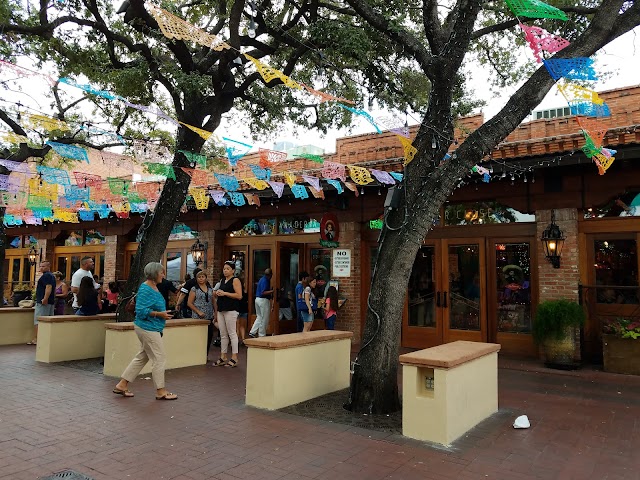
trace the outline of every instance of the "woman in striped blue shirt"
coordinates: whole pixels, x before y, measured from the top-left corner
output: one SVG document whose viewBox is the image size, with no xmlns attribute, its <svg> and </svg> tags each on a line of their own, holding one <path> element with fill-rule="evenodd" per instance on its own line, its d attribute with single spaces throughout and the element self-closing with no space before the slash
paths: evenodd
<svg viewBox="0 0 640 480">
<path fill-rule="evenodd" d="M 167 310 L 165 301 L 157 286 L 165 276 L 165 270 L 161 263 L 151 262 L 146 265 L 144 271 L 147 280 L 140 285 L 136 298 L 134 329 L 141 343 L 141 349 L 125 370 L 121 379 L 113 390 L 114 393 L 126 397 L 134 397 L 133 393 L 128 390 L 128 383 L 133 382 L 148 361 L 152 361 L 152 376 L 156 391 L 156 400 L 174 400 L 178 398 L 175 394 L 169 392 L 165 387 L 164 377 L 166 356 L 162 339 L 162 333 L 165 325 L 165 321 L 172 318 Z"/>
</svg>

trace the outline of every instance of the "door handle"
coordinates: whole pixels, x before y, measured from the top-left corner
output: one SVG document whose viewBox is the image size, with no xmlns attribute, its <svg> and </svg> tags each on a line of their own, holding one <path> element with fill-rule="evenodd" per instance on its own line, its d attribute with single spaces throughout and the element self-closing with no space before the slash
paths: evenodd
<svg viewBox="0 0 640 480">
<path fill-rule="evenodd" d="M 443 292 L 443 308 L 447 308 L 447 291 Z"/>
<path fill-rule="evenodd" d="M 437 291 L 436 296 L 436 306 L 439 307 L 441 306 L 440 291 Z"/>
</svg>

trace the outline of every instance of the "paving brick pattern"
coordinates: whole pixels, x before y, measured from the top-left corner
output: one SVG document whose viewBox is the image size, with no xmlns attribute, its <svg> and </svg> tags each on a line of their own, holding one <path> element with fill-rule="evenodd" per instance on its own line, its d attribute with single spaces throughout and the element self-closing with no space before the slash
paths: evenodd
<svg viewBox="0 0 640 480">
<path fill-rule="evenodd" d="M 640 378 L 606 374 L 588 369 L 577 372 L 550 372 L 534 362 L 500 361 L 500 411 L 456 442 L 451 448 L 437 447 L 392 434 L 274 412 L 265 412 L 244 406 L 244 356 L 238 369 L 195 367 L 167 372 L 167 384 L 181 397 L 175 402 L 155 401 L 151 380 L 138 380 L 131 386 L 137 397 L 128 399 L 110 393 L 115 381 L 90 371 L 58 365 L 36 364 L 32 346 L 0 346 L 0 479 L 33 480 L 67 469 L 101 480 L 114 479 L 322 479 L 564 479 L 640 479 Z M 510 425 L 519 414 L 527 414 L 533 426 L 527 430 L 514 430 Z"/>
</svg>

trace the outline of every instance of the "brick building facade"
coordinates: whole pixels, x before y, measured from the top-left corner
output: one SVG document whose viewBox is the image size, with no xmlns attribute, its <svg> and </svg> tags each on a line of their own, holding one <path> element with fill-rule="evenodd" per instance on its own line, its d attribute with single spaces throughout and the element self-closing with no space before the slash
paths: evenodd
<svg viewBox="0 0 640 480">
<path fill-rule="evenodd" d="M 486 184 L 476 176 L 465 179 L 466 185 L 456 191 L 442 209 L 441 220 L 429 234 L 416 260 L 402 317 L 404 346 L 423 347 L 458 339 L 500 342 L 507 353 L 530 355 L 537 353 L 529 332 L 538 302 L 563 297 L 586 304 L 590 317 L 583 336 L 584 354 L 597 358 L 602 318 L 616 311 L 632 311 L 639 302 L 623 288 L 637 287 L 640 235 L 640 187 L 640 165 L 636 165 L 640 152 L 640 85 L 599 93 L 609 106 L 612 115 L 599 121 L 608 129 L 604 145 L 617 150 L 615 162 L 604 176 L 598 175 L 597 167 L 580 152 L 584 140 L 575 116 L 535 120 L 522 124 L 499 145 L 484 165 L 493 169 L 492 181 Z M 324 185 L 324 199 L 295 200 L 290 197 L 261 196 L 261 207 L 211 207 L 208 211 L 184 213 L 179 220 L 200 232 L 200 240 L 208 244 L 206 268 L 214 279 L 220 276 L 222 263 L 233 255 L 243 256 L 243 270 L 250 296 L 264 260 L 278 273 L 285 254 L 288 261 L 297 261 L 297 269 L 315 270 L 320 259 L 329 279 L 338 280 L 340 296 L 347 301 L 339 312 L 336 328 L 353 331 L 355 342 L 360 341 L 372 266 L 375 260 L 378 233 L 371 221 L 381 217 L 387 187 L 375 184 L 338 194 L 334 188 Z M 44 227 L 20 227 L 9 229 L 8 236 L 36 236 L 42 256 L 52 259 L 54 269 L 66 268 L 67 279 L 79 255 L 95 255 L 98 274 L 108 281 L 125 279 L 136 247 L 135 237 L 141 218 L 113 219 L 76 225 L 54 224 Z M 392 132 L 338 138 L 334 154 L 325 155 L 325 160 L 400 172 L 404 150 Z M 319 221 L 325 213 L 334 213 L 340 221 L 340 248 L 350 251 L 351 276 L 333 278 L 329 260 L 333 249 L 321 246 L 318 230 L 305 227 Z M 553 213 L 566 238 L 559 268 L 554 268 L 545 257 L 539 240 Z M 73 247 L 63 245 L 70 229 L 100 230 L 105 244 Z M 190 240 L 168 242 L 165 260 L 180 263 L 180 279 L 187 272 Z M 7 249 L 8 285 L 23 278 L 26 248 Z M 319 175 L 319 164 L 298 157 L 273 168 L 274 174 L 287 170 Z M 484 122 L 482 114 L 460 119 L 455 134 L 459 141 Z M 293 274 L 273 277 L 278 287 L 291 288 Z M 257 232 L 245 227 L 253 222 L 274 225 L 270 232 Z M 610 302 L 596 286 L 609 286 L 618 302 Z M 276 310 L 271 320 L 270 331 L 280 332 Z M 284 227 L 298 222 L 305 226 L 285 232 Z M 241 165 L 235 175 L 240 178 L 249 173 Z M 250 154 L 245 163 L 257 163 L 257 154 Z"/>
</svg>

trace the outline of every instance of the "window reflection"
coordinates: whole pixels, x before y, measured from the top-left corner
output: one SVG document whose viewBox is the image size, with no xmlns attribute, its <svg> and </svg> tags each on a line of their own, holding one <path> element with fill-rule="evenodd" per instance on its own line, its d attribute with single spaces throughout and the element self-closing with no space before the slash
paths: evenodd
<svg viewBox="0 0 640 480">
<path fill-rule="evenodd" d="M 637 268 L 637 248 L 636 241 L 632 239 L 610 239 L 606 240 L 594 240 L 595 261 L 594 265 L 597 290 L 597 303 L 620 304 L 638 304 L 637 289 L 621 288 L 616 287 L 638 287 Z"/>
<path fill-rule="evenodd" d="M 435 248 L 432 246 L 422 246 L 417 255 L 413 267 L 409 283 L 409 326 L 422 327 L 436 327 L 435 314 Z"/>
<path fill-rule="evenodd" d="M 450 315 L 450 329 L 480 331 L 480 298 L 481 292 L 479 270 L 479 246 L 475 244 L 449 246 L 448 253 L 449 275 Z"/>
<path fill-rule="evenodd" d="M 496 252 L 497 306 L 497 323 L 499 332 L 520 333 L 531 332 L 531 290 L 530 247 L 529 243 L 513 243 L 511 244 L 496 244 Z"/>
</svg>

